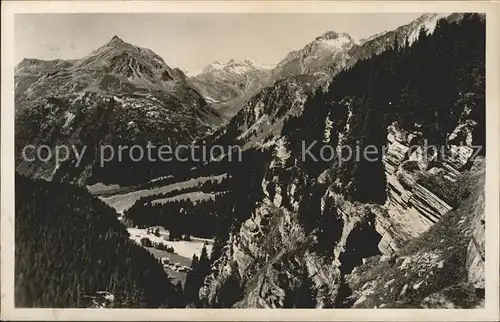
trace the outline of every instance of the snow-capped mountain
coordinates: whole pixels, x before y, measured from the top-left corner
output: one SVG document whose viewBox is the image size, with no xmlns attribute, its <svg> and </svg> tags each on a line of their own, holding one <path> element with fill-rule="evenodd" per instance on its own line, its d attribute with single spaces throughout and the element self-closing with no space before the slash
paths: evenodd
<svg viewBox="0 0 500 322">
<path fill-rule="evenodd" d="M 313 73 L 328 64 L 337 64 L 340 70 L 349 59 L 348 51 L 359 42 L 347 33 L 338 33 L 333 31 L 329 31 L 318 37 L 299 50 L 290 52 L 276 67 L 273 71 L 273 79 L 277 79 L 290 76 Z"/>
<path fill-rule="evenodd" d="M 450 21 L 459 20 L 464 15 L 459 13 L 433 13 L 431 14 L 423 14 L 408 24 L 401 26 L 394 30 L 379 32 L 371 36 L 365 38 L 358 41 L 348 34 L 329 31 L 313 40 L 300 50 L 292 51 L 278 64 L 272 73 L 272 81 L 285 77 L 308 74 L 312 77 L 311 81 L 317 85 L 327 85 L 332 78 L 345 67 L 354 65 L 358 60 L 367 58 L 380 53 L 384 50 L 393 45 L 395 34 L 399 43 L 403 44 L 407 38 L 410 44 L 416 39 L 421 28 L 424 27 L 429 34 L 433 32 L 439 19 L 445 18 Z"/>
<path fill-rule="evenodd" d="M 407 37 L 411 45 L 423 26 L 429 34 L 433 32 L 439 19 L 445 17 L 450 21 L 461 19 L 464 14 L 444 14 L 424 14 L 408 24 L 401 26 L 394 30 L 380 32 L 359 41 L 346 33 L 327 32 L 319 36 L 299 50 L 290 52 L 272 71 L 272 75 L 268 82 L 267 87 L 259 92 L 255 93 L 238 108 L 238 113 L 226 124 L 213 133 L 212 140 L 217 141 L 222 137 L 224 141 L 232 137 L 239 143 L 244 142 L 244 147 L 256 147 L 275 133 L 279 133 L 284 121 L 295 113 L 293 106 L 302 106 L 305 95 L 313 91 L 319 86 L 327 86 L 334 76 L 348 66 L 354 65 L 358 60 L 367 58 L 380 53 L 393 45 L 395 34 L 402 45 Z M 216 75 L 221 75 L 225 69 L 223 64 L 215 64 L 215 66 L 206 68 Z"/>
<path fill-rule="evenodd" d="M 192 78 L 193 84 L 200 91 L 207 101 L 215 103 L 214 107 L 221 113 L 231 117 L 243 107 L 244 103 L 261 89 L 280 79 L 300 75 L 307 75 L 308 82 L 314 86 L 326 86 L 335 75 L 346 67 L 351 66 L 360 59 L 364 59 L 379 53 L 393 45 L 395 35 L 402 45 L 407 38 L 410 44 L 416 39 L 421 28 L 424 27 L 428 33 L 432 33 L 439 18 L 447 17 L 448 20 L 460 19 L 461 14 L 435 13 L 433 14 L 424 14 L 413 21 L 394 30 L 380 32 L 359 41 L 347 33 L 341 32 L 329 31 L 317 37 L 302 48 L 291 52 L 270 71 L 248 60 L 241 62 L 231 60 L 227 63 L 215 62 L 207 67 L 198 75 Z"/>
<path fill-rule="evenodd" d="M 208 102 L 213 103 L 215 108 L 220 112 L 230 117 L 235 114 L 238 109 L 245 100 L 255 94 L 267 84 L 271 73 L 271 68 L 268 66 L 264 66 L 250 60 L 238 61 L 231 59 L 227 63 L 215 62 L 209 65 L 199 74 L 191 78 L 191 82 L 195 86 Z"/>
<path fill-rule="evenodd" d="M 318 80 L 326 77 L 333 72 L 319 70 L 325 66 L 336 62 L 340 71 L 349 59 L 347 51 L 359 42 L 346 33 L 337 33 L 330 30 L 309 43 L 302 49 L 290 52 L 285 58 L 272 69 L 267 66 L 262 66 L 250 60 L 240 61 L 231 60 L 227 63 L 215 62 L 206 67 L 200 74 L 192 78 L 193 85 L 199 90 L 207 101 L 214 103 L 213 107 L 221 114 L 229 118 L 235 115 L 251 97 L 255 95 L 262 89 L 280 79 L 286 77 L 309 74 L 309 82 L 315 84 Z M 300 82 L 304 82 L 303 78 Z"/>
<path fill-rule="evenodd" d="M 222 74 L 227 76 L 228 75 L 239 75 L 243 76 L 250 73 L 260 72 L 264 70 L 270 69 L 272 67 L 262 65 L 255 62 L 251 60 L 247 59 L 243 61 L 239 61 L 231 59 L 226 63 L 222 63 L 217 61 L 207 66 L 202 72 L 202 74 L 213 74 L 218 76 Z"/>
</svg>

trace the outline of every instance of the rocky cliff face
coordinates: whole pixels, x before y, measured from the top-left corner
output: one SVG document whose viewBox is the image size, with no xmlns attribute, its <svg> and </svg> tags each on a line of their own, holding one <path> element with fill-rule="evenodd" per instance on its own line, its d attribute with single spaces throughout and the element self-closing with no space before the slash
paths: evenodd
<svg viewBox="0 0 500 322">
<path fill-rule="evenodd" d="M 484 249 L 478 241 L 482 236 L 481 207 L 484 166 L 482 159 L 476 165 L 472 161 L 474 136 L 482 131 L 482 89 L 470 86 L 466 93 L 456 93 L 456 100 L 447 106 L 453 109 L 454 118 L 440 121 L 438 126 L 426 117 L 415 122 L 416 110 L 444 106 L 429 100 L 429 104 L 414 104 L 401 100 L 407 90 L 390 99 L 370 88 L 378 81 L 370 82 L 356 92 L 354 83 L 371 75 L 373 63 L 379 59 L 390 65 L 394 62 L 393 50 L 366 61 L 362 61 L 346 73 L 341 73 L 325 92 L 318 90 L 315 75 L 304 75 L 302 84 L 307 84 L 305 95 L 273 95 L 273 105 L 263 97 L 258 98 L 264 105 L 248 104 L 228 125 L 237 133 L 268 133 L 268 137 L 260 147 L 274 157 L 270 165 L 261 165 L 266 169 L 262 181 L 263 198 L 244 214 L 233 214 L 239 218 L 247 218 L 242 225 L 234 228 L 221 256 L 216 260 L 200 291 L 200 297 L 210 306 L 218 302 L 221 290 L 225 289 L 229 279 L 234 283 L 235 276 L 243 290 L 242 299 L 232 305 L 239 307 L 288 307 L 293 294 L 309 288 L 316 307 L 474 307 L 482 304 L 484 290 L 482 286 Z M 353 148 L 371 145 L 384 149 L 383 158 L 369 164 L 367 160 L 351 160 L 342 164 L 339 160 L 303 160 L 300 147 L 312 142 L 320 142 L 312 152 L 317 154 L 327 144 L 341 157 L 340 148 L 347 145 Z M 285 102 L 290 106 L 301 106 L 282 119 L 283 125 L 270 130 L 258 119 L 275 114 L 274 109 L 282 109 Z M 434 24 L 437 16 L 425 16 L 401 30 L 407 35 L 427 22 Z M 280 81 L 283 90 L 293 88 L 289 82 L 300 78 L 296 76 L 282 79 L 270 87 L 269 95 Z M 456 27 L 468 25 L 471 17 L 464 18 Z M 407 82 L 408 73 L 400 69 L 400 76 Z M 457 82 L 462 83 L 470 75 L 461 75 Z M 457 65 L 475 63 L 467 58 Z M 474 16 L 474 24 L 481 25 L 481 18 Z M 355 74 L 355 68 L 365 68 L 363 73 Z M 387 85 L 394 77 L 390 76 L 384 79 Z M 406 60 L 404 65 L 412 65 L 411 60 Z M 382 85 L 377 91 L 385 93 Z M 357 75 L 343 79 L 344 75 Z"/>
<path fill-rule="evenodd" d="M 432 227 L 391 256 L 378 256 L 370 259 L 345 278 L 353 293 L 347 298 L 354 307 L 413 307 L 436 308 L 465 308 L 482 307 L 484 303 L 484 169 L 484 161 L 479 161 L 457 181 L 469 195 L 457 208 L 447 213 Z"/>
<path fill-rule="evenodd" d="M 368 58 L 375 54 L 379 54 L 386 49 L 393 45 L 396 37 L 399 44 L 403 45 L 407 39 L 409 44 L 413 43 L 417 38 L 420 30 L 423 26 L 427 33 L 432 33 L 436 27 L 437 21 L 441 18 L 446 18 L 451 21 L 452 20 L 460 19 L 461 14 L 438 13 L 420 15 L 418 18 L 407 24 L 390 31 L 382 32 L 363 40 L 359 46 L 355 46 L 348 52 L 352 59 L 349 64 L 351 65 L 359 60 Z"/>
<path fill-rule="evenodd" d="M 226 280 L 235 271 L 245 289 L 243 299 L 234 305 L 238 307 L 283 307 L 287 294 L 294 285 L 301 285 L 300 272 L 306 271 L 313 284 L 318 307 L 369 306 L 382 305 L 391 307 L 421 305 L 432 307 L 440 306 L 437 299 L 448 294 L 446 290 L 436 295 L 429 293 L 449 282 L 442 280 L 438 283 L 425 276 L 434 269 L 439 270 L 449 264 L 441 259 L 446 250 L 430 250 L 413 241 L 425 237 L 436 223 L 444 224 L 465 206 L 476 203 L 468 199 L 459 205 L 436 187 L 459 185 L 465 180 L 476 180 L 483 174 L 480 170 L 468 171 L 472 149 L 467 143 L 471 128 L 470 121 L 464 120 L 449 137 L 450 144 L 444 154 L 446 158 L 438 159 L 439 155 L 425 150 L 425 139 L 420 132 L 409 132 L 399 129 L 397 124 L 391 124 L 388 129 L 386 152 L 383 161 L 386 170 L 388 197 L 385 204 L 355 202 L 343 196 L 330 164 L 314 164 L 312 170 L 299 160 L 292 144 L 292 134 L 282 129 L 265 148 L 274 156 L 262 181 L 262 189 L 266 197 L 247 213 L 248 218 L 238 231 L 233 232 L 220 257 L 215 262 L 200 292 L 200 297 L 210 304 L 216 302 L 219 290 L 223 287 Z M 367 269 L 376 276 L 377 269 L 367 265 L 387 265 L 396 261 L 402 272 L 407 268 L 420 277 L 414 284 L 401 285 L 390 292 L 399 292 L 396 300 L 383 300 L 381 282 L 374 280 L 369 282 L 363 277 Z M 460 222 L 461 229 L 477 237 L 467 241 L 467 270 L 470 280 L 480 288 L 484 258 L 484 248 L 477 241 L 484 237 L 480 220 L 467 217 Z M 331 121 L 327 116 L 317 130 L 324 134 L 320 139 L 328 141 L 331 127 L 341 128 L 337 142 L 350 135 L 350 113 L 344 119 Z M 303 216 L 312 216 L 316 212 L 329 221 L 322 221 L 311 233 L 302 223 Z M 429 287 L 421 290 L 428 299 L 419 298 L 418 304 L 409 297 L 410 289 L 417 290 L 426 283 Z M 317 245 L 324 229 L 330 244 L 329 250 L 318 251 Z M 416 244 L 413 255 L 407 255 L 409 240 Z M 472 293 L 461 284 L 451 289 Z M 442 239 L 453 238 L 440 231 L 435 235 Z M 460 131 L 465 141 L 459 143 L 455 139 Z M 395 281 L 387 277 L 384 288 Z M 480 303 L 480 298 L 475 298 L 467 303 Z M 450 279 L 451 285 L 462 278 Z M 478 208 L 475 213 L 479 215 L 483 212 Z"/>
<path fill-rule="evenodd" d="M 285 121 L 290 118 L 299 115 L 302 111 L 311 87 L 307 77 L 297 77 L 278 81 L 271 86 L 265 88 L 246 102 L 241 110 L 229 121 L 220 127 L 206 138 L 208 142 L 222 145 L 239 144 L 243 150 L 271 144 L 280 132 Z"/>
</svg>

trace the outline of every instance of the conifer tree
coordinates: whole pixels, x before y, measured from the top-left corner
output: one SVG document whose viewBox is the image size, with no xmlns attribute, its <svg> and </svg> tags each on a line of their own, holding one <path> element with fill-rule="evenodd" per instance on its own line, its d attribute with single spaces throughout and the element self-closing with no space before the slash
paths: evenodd
<svg viewBox="0 0 500 322">
<path fill-rule="evenodd" d="M 313 282 L 308 275 L 307 269 L 303 269 L 298 276 L 299 284 L 295 287 L 286 291 L 284 300 L 283 305 L 284 308 L 315 308 L 317 304 L 317 292 L 314 288 Z"/>
<path fill-rule="evenodd" d="M 240 301 L 243 297 L 243 288 L 240 284 L 240 280 L 239 275 L 237 269 L 233 268 L 230 275 L 227 278 L 219 290 L 213 307 L 222 308 L 231 308 L 236 302 Z"/>
</svg>

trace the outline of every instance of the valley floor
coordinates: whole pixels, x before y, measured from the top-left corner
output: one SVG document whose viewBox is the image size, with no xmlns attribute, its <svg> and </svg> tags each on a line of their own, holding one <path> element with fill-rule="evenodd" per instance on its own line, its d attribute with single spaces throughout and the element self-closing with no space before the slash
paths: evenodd
<svg viewBox="0 0 500 322">
<path fill-rule="evenodd" d="M 91 194 L 96 195 L 107 204 L 115 209 L 120 215 L 129 208 L 140 198 L 157 194 L 161 194 L 169 192 L 178 191 L 180 196 L 182 190 L 194 187 L 201 183 L 209 181 L 214 182 L 219 182 L 227 176 L 223 174 L 216 176 L 192 178 L 187 180 L 156 187 L 121 187 L 118 185 L 107 185 L 99 183 L 87 187 L 87 188 Z M 177 196 L 176 198 L 195 198 L 198 196 L 205 197 L 205 194 L 195 194 L 191 193 L 181 197 Z M 154 181 L 150 181 L 152 184 Z"/>
<path fill-rule="evenodd" d="M 191 188 L 197 185 L 208 181 L 215 182 L 220 182 L 226 175 L 218 175 L 220 176 L 203 177 L 195 178 L 162 186 L 149 188 L 127 187 L 122 187 L 114 184 L 108 185 L 99 183 L 86 187 L 93 195 L 104 195 L 99 198 L 114 209 L 121 215 L 138 200 L 143 197 L 170 192 L 178 191 L 179 194 L 169 198 L 159 198 L 152 203 L 163 203 L 181 199 L 189 199 L 193 201 L 211 198 L 212 194 L 208 194 L 203 192 L 196 192 L 182 193 L 183 189 Z M 158 227 L 159 231 L 159 236 L 148 232 L 148 228 L 127 228 L 131 239 L 141 246 L 141 238 L 148 238 L 153 244 L 158 243 L 162 243 L 168 247 L 173 247 L 175 253 L 172 253 L 152 247 L 143 247 L 151 253 L 159 260 L 168 258 L 170 264 L 164 265 L 164 269 L 175 284 L 179 281 L 184 285 L 187 273 L 194 255 L 200 257 L 203 246 L 205 245 L 209 254 L 213 244 L 213 239 L 208 239 L 192 237 L 190 241 L 169 241 L 169 232 L 162 227 Z M 149 182 L 154 183 L 155 179 Z"/>
<path fill-rule="evenodd" d="M 213 240 L 192 237 L 190 241 L 169 241 L 169 232 L 161 227 L 158 227 L 159 231 L 159 236 L 152 233 L 147 234 L 147 229 L 133 228 L 129 228 L 127 229 L 132 240 L 140 245 L 141 245 L 140 239 L 144 238 L 148 238 L 154 243 L 162 243 L 174 249 L 174 253 L 172 253 L 152 247 L 144 247 L 159 260 L 168 258 L 169 265 L 164 265 L 164 269 L 171 278 L 174 283 L 180 281 L 184 284 L 187 273 L 192 261 L 193 255 L 195 255 L 199 258 L 201 254 L 204 244 L 208 253 L 210 253 L 213 245 Z M 178 263 L 178 267 L 174 266 Z"/>
</svg>

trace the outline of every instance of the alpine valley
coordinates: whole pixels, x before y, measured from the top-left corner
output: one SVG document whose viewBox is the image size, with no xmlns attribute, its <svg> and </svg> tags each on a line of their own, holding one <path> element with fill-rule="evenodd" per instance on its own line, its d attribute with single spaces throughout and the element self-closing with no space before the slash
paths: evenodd
<svg viewBox="0 0 500 322">
<path fill-rule="evenodd" d="M 482 14 L 425 14 L 408 24 L 359 40 L 344 32 L 328 31 L 287 55 L 274 67 L 262 66 L 252 60 L 215 62 L 191 78 L 150 50 L 127 43 L 117 36 L 82 59 L 45 61 L 26 58 L 15 67 L 16 217 L 15 299 L 17 307 L 334 308 L 483 308 L 485 299 L 485 45 L 485 18 Z M 242 162 L 234 162 L 234 155 L 222 153 L 216 162 L 204 162 L 195 160 L 166 162 L 126 159 L 99 166 L 99 146 L 135 145 L 145 146 L 149 143 L 174 145 L 240 146 Z M 23 147 L 36 145 L 88 147 L 81 164 L 70 158 L 61 164 L 22 159 Z M 346 157 L 344 148 L 377 147 L 369 158 Z"/>
</svg>

